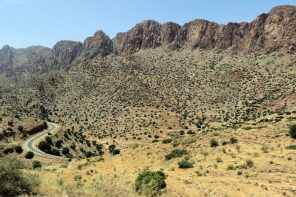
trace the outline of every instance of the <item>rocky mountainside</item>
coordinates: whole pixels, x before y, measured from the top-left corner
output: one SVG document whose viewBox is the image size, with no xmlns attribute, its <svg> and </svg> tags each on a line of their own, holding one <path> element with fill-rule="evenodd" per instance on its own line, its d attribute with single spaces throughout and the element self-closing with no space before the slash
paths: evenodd
<svg viewBox="0 0 296 197">
<path fill-rule="evenodd" d="M 68 68 L 70 65 L 79 60 L 90 60 L 97 56 L 106 56 L 111 54 L 130 55 L 142 49 L 155 48 L 164 46 L 172 50 L 182 48 L 216 50 L 232 49 L 232 51 L 247 52 L 296 51 L 296 6 L 280 6 L 274 8 L 267 14 L 263 14 L 257 17 L 253 22 L 231 23 L 224 25 L 200 19 L 189 22 L 182 26 L 175 23 L 170 22 L 162 24 L 152 20 L 148 20 L 138 24 L 126 33 L 118 33 L 115 39 L 111 40 L 104 32 L 100 31 L 96 32 L 93 36 L 85 39 L 84 43 L 69 41 L 60 41 L 51 49 L 38 46 L 34 46 L 23 49 L 15 49 L 5 45 L 0 51 L 0 73 L 10 77 L 23 76 L 42 73 L 54 68 Z"/>
</svg>

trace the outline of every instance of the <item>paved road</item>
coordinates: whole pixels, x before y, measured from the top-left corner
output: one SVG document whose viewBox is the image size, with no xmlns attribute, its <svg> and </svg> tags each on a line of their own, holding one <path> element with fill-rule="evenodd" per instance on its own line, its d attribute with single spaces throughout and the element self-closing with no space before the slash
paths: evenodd
<svg viewBox="0 0 296 197">
<path fill-rule="evenodd" d="M 45 153 L 38 148 L 38 143 L 43 140 L 47 135 L 48 137 L 48 133 L 53 133 L 57 130 L 58 126 L 57 125 L 53 123 L 47 122 L 48 128 L 48 129 L 37 134 L 32 137 L 25 142 L 23 146 L 27 151 L 31 151 L 32 152 L 36 155 L 46 158 L 53 159 L 65 160 L 66 158 L 58 156 L 56 156 Z"/>
</svg>

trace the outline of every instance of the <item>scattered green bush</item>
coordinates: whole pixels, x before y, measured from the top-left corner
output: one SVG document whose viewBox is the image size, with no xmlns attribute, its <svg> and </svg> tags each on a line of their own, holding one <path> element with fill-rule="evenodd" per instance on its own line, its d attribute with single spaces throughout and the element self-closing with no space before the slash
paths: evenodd
<svg viewBox="0 0 296 197">
<path fill-rule="evenodd" d="M 154 196 L 159 195 L 166 186 L 165 180 L 166 178 L 164 173 L 160 171 L 155 172 L 146 170 L 139 174 L 135 181 L 135 191 L 139 193 L 140 194 L 147 196 Z"/>
<path fill-rule="evenodd" d="M 210 141 L 210 145 L 211 147 L 215 147 L 219 146 L 219 145 L 218 141 L 214 138 L 213 137 Z"/>
<path fill-rule="evenodd" d="M 170 154 L 165 155 L 165 159 L 168 160 L 170 160 L 174 158 L 178 158 L 184 156 L 182 155 L 187 155 L 189 154 L 187 150 L 181 149 L 175 149 L 173 150 L 169 153 Z"/>
<path fill-rule="evenodd" d="M 34 157 L 34 153 L 30 151 L 25 154 L 25 158 L 30 159 L 32 159 Z"/>
<path fill-rule="evenodd" d="M 55 147 L 59 148 L 63 147 L 62 146 L 63 141 L 61 140 L 57 140 L 55 143 Z"/>
<path fill-rule="evenodd" d="M 48 136 L 46 136 L 45 140 L 50 144 L 54 144 L 52 142 L 52 138 Z"/>
<path fill-rule="evenodd" d="M 33 161 L 32 166 L 34 169 L 39 168 L 41 168 L 41 162 L 39 161 Z"/>
<path fill-rule="evenodd" d="M 21 154 L 23 151 L 22 147 L 18 145 L 14 147 L 14 149 L 16 153 Z"/>
<path fill-rule="evenodd" d="M 52 148 L 51 153 L 52 155 L 59 156 L 61 155 L 59 150 L 58 149 Z"/>
<path fill-rule="evenodd" d="M 69 148 L 65 147 L 62 149 L 62 154 L 65 155 L 69 154 L 70 152 L 69 153 Z"/>
<path fill-rule="evenodd" d="M 239 143 L 238 142 L 237 138 L 233 137 L 230 138 L 230 143 L 233 144 Z"/>
<path fill-rule="evenodd" d="M 236 170 L 236 168 L 233 164 L 229 164 L 227 167 L 227 170 Z"/>
<path fill-rule="evenodd" d="M 42 151 L 49 154 L 51 153 L 51 148 L 52 150 L 51 144 L 47 141 L 42 141 L 38 144 L 38 148 Z"/>
<path fill-rule="evenodd" d="M 74 178 L 75 181 L 80 181 L 82 177 L 80 176 L 82 175 L 76 175 Z"/>
<path fill-rule="evenodd" d="M 108 148 L 111 155 L 115 155 L 120 154 L 120 149 L 116 149 L 116 146 L 114 145 L 110 145 Z"/>
<path fill-rule="evenodd" d="M 186 160 L 180 160 L 182 161 L 178 162 L 179 168 L 183 169 L 192 168 L 193 168 L 193 164 L 190 162 Z"/>
<path fill-rule="evenodd" d="M 246 163 L 247 167 L 251 168 L 254 167 L 254 162 L 251 160 L 246 160 Z"/>
<path fill-rule="evenodd" d="M 188 129 L 187 134 L 192 135 L 196 133 L 191 130 L 189 130 Z"/>
<path fill-rule="evenodd" d="M 291 150 L 296 150 L 296 145 L 290 145 L 285 148 Z"/>
<path fill-rule="evenodd" d="M 170 138 L 165 138 L 167 139 L 163 139 L 162 142 L 164 144 L 168 144 L 172 142 L 172 139 Z"/>
</svg>

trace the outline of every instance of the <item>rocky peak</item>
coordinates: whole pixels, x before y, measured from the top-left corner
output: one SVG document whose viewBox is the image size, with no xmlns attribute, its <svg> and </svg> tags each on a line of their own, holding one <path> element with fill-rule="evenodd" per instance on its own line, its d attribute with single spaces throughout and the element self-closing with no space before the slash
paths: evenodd
<svg viewBox="0 0 296 197">
<path fill-rule="evenodd" d="M 54 65 L 58 66 L 59 67 L 67 65 L 69 65 L 79 56 L 82 51 L 83 47 L 83 45 L 81 42 L 69 41 L 63 40 L 65 41 L 61 41 L 55 44 L 52 50 L 53 54 L 54 61 Z"/>
<path fill-rule="evenodd" d="M 111 39 L 102 31 L 97 31 L 94 35 L 94 36 L 86 38 L 83 44 L 83 50 L 85 59 L 86 58 L 93 58 L 97 56 L 106 56 L 112 53 L 113 51 L 113 44 Z"/>
<path fill-rule="evenodd" d="M 121 47 L 121 52 L 125 54 L 131 54 L 136 52 L 141 49 L 150 48 L 155 48 L 161 45 L 161 41 L 160 34 L 161 25 L 157 22 L 152 20 L 147 20 L 143 22 L 138 24 L 126 33 L 122 33 L 117 35 L 118 43 L 120 43 Z"/>
</svg>

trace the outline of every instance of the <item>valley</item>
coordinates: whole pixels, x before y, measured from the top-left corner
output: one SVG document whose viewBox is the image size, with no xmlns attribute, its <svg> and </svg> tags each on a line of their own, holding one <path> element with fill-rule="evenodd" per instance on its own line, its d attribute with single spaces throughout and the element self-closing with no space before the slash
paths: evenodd
<svg viewBox="0 0 296 197">
<path fill-rule="evenodd" d="M 25 166 L 16 169 L 30 177 L 33 186 L 28 195 L 43 196 L 163 196 L 171 197 L 192 196 L 295 196 L 296 192 L 295 156 L 296 120 L 296 30 L 296 6 L 279 6 L 259 16 L 251 23 L 231 23 L 223 25 L 203 20 L 194 20 L 182 26 L 174 23 L 161 24 L 151 20 L 140 23 L 127 32 L 117 34 L 116 38 L 111 39 L 102 31 L 97 32 L 82 43 L 71 41 L 60 41 L 52 49 L 38 46 L 20 49 L 5 46 L 0 51 L 0 169 L 11 169 L 6 166 L 18 166 L 14 160 L 20 161 Z M 18 196 L 16 192 L 10 196 Z"/>
</svg>

